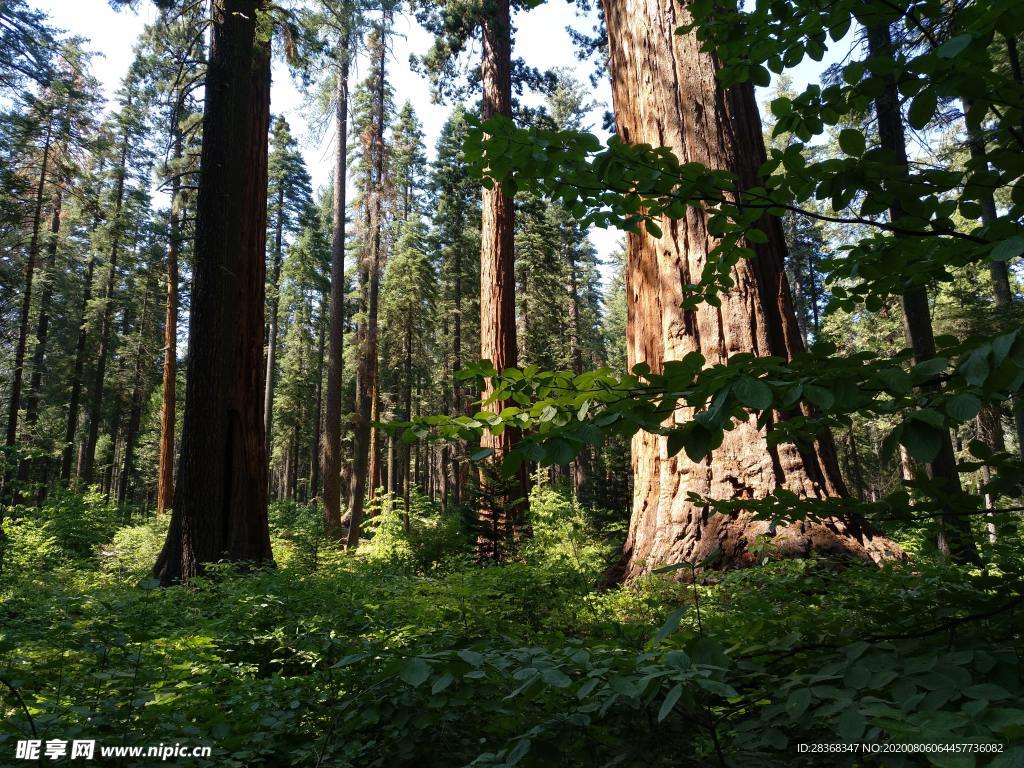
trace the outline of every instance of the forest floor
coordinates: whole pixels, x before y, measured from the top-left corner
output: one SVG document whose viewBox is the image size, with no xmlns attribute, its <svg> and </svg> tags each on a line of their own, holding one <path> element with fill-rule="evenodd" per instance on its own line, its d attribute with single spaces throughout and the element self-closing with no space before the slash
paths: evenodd
<svg viewBox="0 0 1024 768">
<path fill-rule="evenodd" d="M 1022 681 L 1020 588 L 995 550 L 982 570 L 940 565 L 910 533 L 900 539 L 911 559 L 883 569 L 813 560 L 777 562 L 685 583 L 666 573 L 603 592 L 593 587 L 625 535 L 621 517 L 583 507 L 556 489 L 542 486 L 532 494 L 533 536 L 508 564 L 485 568 L 474 566 L 462 515 L 416 497 L 408 535 L 397 510 L 380 503 L 367 529 L 373 537 L 353 556 L 322 539 L 315 509 L 280 503 L 271 511 L 276 567 L 242 574 L 225 566 L 183 588 L 157 589 L 147 574 L 162 543 L 165 523 L 160 518 L 127 524 L 99 496 L 67 496 L 12 524 L 0 596 L 0 766 L 15 765 L 18 740 L 94 740 L 99 747 L 167 745 L 209 746 L 211 757 L 168 759 L 176 766 L 508 766 L 1024 765 L 1024 685 Z M 161 765 L 154 757 L 107 757 L 111 766 Z M 920 751 L 908 744 L 955 744 L 958 751 Z"/>
</svg>

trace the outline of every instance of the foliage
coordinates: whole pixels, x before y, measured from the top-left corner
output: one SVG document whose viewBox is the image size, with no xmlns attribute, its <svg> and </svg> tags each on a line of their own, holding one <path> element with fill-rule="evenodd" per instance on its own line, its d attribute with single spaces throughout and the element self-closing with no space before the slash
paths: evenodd
<svg viewBox="0 0 1024 768">
<path fill-rule="evenodd" d="M 595 515 L 554 487 L 543 483 L 533 491 L 534 533 L 520 560 L 482 569 L 458 560 L 467 542 L 425 499 L 415 499 L 410 534 L 405 534 L 398 501 L 382 496 L 366 550 L 311 563 L 285 551 L 297 548 L 297 530 L 320 518 L 303 505 L 278 505 L 273 515 L 277 569 L 245 574 L 220 566 L 183 589 L 148 589 L 126 555 L 160 544 L 160 522 L 119 529 L 105 548 L 120 565 L 97 570 L 89 558 L 23 564 L 0 581 L 0 677 L 4 682 L 0 753 L 7 754 L 31 729 L 18 695 L 41 738 L 96 738 L 101 744 L 193 742 L 212 746 L 218 766 L 529 765 L 792 765 L 796 743 L 832 742 L 1002 744 L 1003 754 L 959 755 L 957 765 L 1012 765 L 1024 734 L 1018 624 L 1013 607 L 1021 602 L 1019 547 L 1000 556 L 1007 575 L 966 571 L 928 561 L 879 569 L 814 560 L 781 562 L 688 585 L 663 574 L 599 594 L 590 587 L 609 545 Z M 949 754 L 905 755 L 914 764 L 948 765 Z M 807 757 L 806 764 L 836 765 L 836 756 Z"/>
</svg>

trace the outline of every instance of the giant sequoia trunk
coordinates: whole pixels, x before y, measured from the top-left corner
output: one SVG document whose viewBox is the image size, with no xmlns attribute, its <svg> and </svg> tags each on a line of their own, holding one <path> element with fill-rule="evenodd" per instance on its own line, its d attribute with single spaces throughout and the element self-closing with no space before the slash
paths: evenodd
<svg viewBox="0 0 1024 768">
<path fill-rule="evenodd" d="M 782 487 L 810 499 L 845 493 L 831 440 L 824 437 L 813 450 L 802 451 L 789 444 L 769 447 L 766 430 L 756 428 L 754 415 L 725 435 L 722 446 L 702 462 L 692 462 L 681 453 L 667 458 L 666 438 L 642 432 L 633 439 L 634 500 L 631 524 L 621 563 L 611 576 L 632 578 L 663 564 L 700 561 L 718 549 L 722 568 L 753 563 L 756 538 L 765 535 L 779 556 L 801 556 L 812 551 L 849 554 L 864 560 L 881 559 L 892 549 L 888 542 L 874 538 L 859 525 L 830 520 L 827 524 L 797 523 L 776 529 L 744 512 L 721 515 L 687 499 L 690 492 L 717 499 L 761 498 Z M 701 51 L 695 37 L 674 34 L 690 18 L 684 7 L 673 0 L 604 0 L 617 129 L 623 141 L 667 146 L 683 161 L 735 172 L 745 187 L 753 184 L 765 154 L 758 111 L 750 84 L 723 90 L 716 81 L 717 58 Z M 790 357 L 803 347 L 783 269 L 785 246 L 780 224 L 775 219 L 760 224 L 769 236 L 766 245 L 754 245 L 758 258 L 737 264 L 732 273 L 735 284 L 718 309 L 706 303 L 686 312 L 681 308 L 683 286 L 698 281 L 715 239 L 707 230 L 705 217 L 691 209 L 683 220 L 662 222 L 664 236 L 628 235 L 628 365 L 646 362 L 655 371 L 695 350 L 714 366 L 737 352 Z M 677 411 L 676 422 L 690 417 Z"/>
<path fill-rule="evenodd" d="M 184 581 L 200 572 L 205 563 L 227 560 L 259 563 L 272 560 L 267 517 L 267 464 L 263 418 L 263 347 L 268 141 L 270 94 L 270 42 L 259 38 L 257 13 L 265 6 L 263 0 L 214 0 L 198 193 L 186 392 L 178 477 L 168 538 L 153 570 L 163 585 Z"/>
<path fill-rule="evenodd" d="M 483 188 L 480 269 L 480 358 L 490 360 L 498 372 L 517 366 L 514 254 L 514 201 L 497 185 L 491 189 Z M 511 20 L 508 0 L 497 0 L 490 7 L 491 14 L 483 23 L 482 80 L 483 97 L 482 118 L 486 120 L 497 115 L 512 117 L 511 70 Z M 481 559 L 499 559 L 505 542 L 515 537 L 524 513 L 523 504 L 512 504 L 515 499 L 525 497 L 526 483 L 525 468 L 514 491 L 504 492 L 488 486 L 494 471 L 485 466 L 480 474 L 483 503 L 479 512 L 480 536 L 478 540 L 478 552 Z M 516 430 L 506 429 L 501 435 L 483 434 L 480 447 L 493 449 L 496 462 L 508 453 L 516 438 Z M 488 409 L 499 413 L 504 403 L 494 402 Z M 485 400 L 492 391 L 489 385 L 482 395 Z"/>
</svg>

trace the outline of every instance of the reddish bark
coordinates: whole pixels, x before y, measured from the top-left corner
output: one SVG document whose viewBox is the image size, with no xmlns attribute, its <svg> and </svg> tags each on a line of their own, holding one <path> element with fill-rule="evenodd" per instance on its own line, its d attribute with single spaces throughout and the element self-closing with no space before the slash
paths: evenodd
<svg viewBox="0 0 1024 768">
<path fill-rule="evenodd" d="M 212 37 L 206 81 L 206 102 L 199 181 L 186 395 L 178 478 L 168 538 L 153 571 L 164 585 L 187 580 L 202 571 L 205 564 L 225 560 L 255 563 L 272 561 L 267 516 L 267 462 L 263 421 L 263 356 L 268 139 L 270 106 L 270 43 L 257 35 L 257 12 L 264 9 L 264 0 L 214 0 Z"/>
<path fill-rule="evenodd" d="M 609 576 L 632 578 L 667 563 L 698 562 L 719 548 L 721 568 L 754 563 L 756 538 L 764 535 L 776 555 L 799 556 L 815 551 L 848 554 L 864 560 L 879 559 L 897 550 L 857 524 L 835 520 L 824 524 L 798 523 L 776 530 L 745 512 L 722 515 L 687 500 L 688 491 L 718 499 L 760 498 L 782 487 L 809 499 L 844 494 L 831 438 L 825 436 L 811 452 L 787 444 L 769 448 L 766 429 L 758 429 L 752 416 L 726 435 L 720 448 L 702 462 L 692 462 L 682 453 L 667 459 L 666 438 L 642 432 L 633 439 L 634 500 L 631 524 L 621 563 Z M 743 186 L 753 185 L 765 154 L 758 111 L 750 84 L 723 90 L 715 79 L 720 64 L 714 54 L 702 52 L 694 36 L 674 34 L 690 17 L 679 3 L 653 3 L 642 0 L 604 0 L 618 134 L 627 142 L 668 146 L 682 162 L 697 162 L 736 173 Z M 628 364 L 646 362 L 654 371 L 692 351 L 700 352 L 711 366 L 739 352 L 790 357 L 803 347 L 783 268 L 785 246 L 778 220 L 761 222 L 769 243 L 754 246 L 758 258 L 741 262 L 731 271 L 736 287 L 723 297 L 720 309 L 704 303 L 694 310 L 682 310 L 683 286 L 697 282 L 716 239 L 707 232 L 705 216 L 691 209 L 682 220 L 660 222 L 665 236 L 628 235 Z M 691 415 L 678 411 L 673 420 L 679 423 Z"/>
<path fill-rule="evenodd" d="M 514 201 L 497 185 L 491 189 L 483 188 L 480 269 L 480 358 L 490 360 L 498 372 L 517 366 L 514 253 Z M 498 493 L 489 486 L 498 462 L 509 452 L 516 439 L 515 430 L 506 429 L 501 435 L 483 434 L 480 447 L 494 449 L 493 457 L 480 470 L 482 504 L 477 517 L 482 532 L 478 538 L 478 556 L 482 559 L 499 559 L 504 547 L 517 536 L 525 513 L 525 505 L 514 500 L 526 497 L 526 474 L 524 469 L 511 491 Z M 483 22 L 482 81 L 483 95 L 482 118 L 486 120 L 497 115 L 512 117 L 511 72 L 511 20 L 508 0 L 498 0 L 490 6 L 490 16 Z M 498 413 L 504 404 L 495 401 L 487 409 Z M 483 394 L 484 400 L 491 395 L 492 388 L 488 385 Z"/>
</svg>

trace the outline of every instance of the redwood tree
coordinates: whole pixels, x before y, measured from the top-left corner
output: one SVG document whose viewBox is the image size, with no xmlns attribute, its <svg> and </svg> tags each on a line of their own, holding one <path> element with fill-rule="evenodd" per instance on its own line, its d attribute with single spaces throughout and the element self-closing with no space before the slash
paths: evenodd
<svg viewBox="0 0 1024 768">
<path fill-rule="evenodd" d="M 267 515 L 267 462 L 263 421 L 263 345 L 268 142 L 270 103 L 270 40 L 263 35 L 265 0 L 213 0 L 211 45 L 207 72 L 202 152 L 199 179 L 185 407 L 178 478 L 169 533 L 153 571 L 164 585 L 186 580 L 200 572 L 204 564 L 221 560 L 263 562 L 272 561 Z"/>
<path fill-rule="evenodd" d="M 666 563 L 698 562 L 719 550 L 721 565 L 739 565 L 754 561 L 755 537 L 766 536 L 780 555 L 800 555 L 815 551 L 848 553 L 863 559 L 883 558 L 889 545 L 853 525 L 834 520 L 826 524 L 801 522 L 777 529 L 745 512 L 717 514 L 687 498 L 690 492 L 717 499 L 761 498 L 782 487 L 808 499 L 845 494 L 832 442 L 826 435 L 811 449 L 802 450 L 789 443 L 770 446 L 766 429 L 758 429 L 753 415 L 725 435 L 723 444 L 701 462 L 690 461 L 682 452 L 667 459 L 666 438 L 642 431 L 634 437 L 632 448 L 635 485 L 632 520 L 617 575 L 633 577 Z M 717 307 L 704 303 L 689 311 L 682 308 L 684 285 L 698 282 L 715 239 L 707 230 L 705 216 L 691 208 L 682 219 L 662 222 L 663 237 L 644 232 L 629 235 L 626 275 L 628 300 L 627 353 L 629 366 L 645 362 L 656 372 L 666 363 L 696 350 L 711 366 L 741 352 L 790 358 L 803 348 L 783 268 L 785 245 L 779 221 L 766 219 L 759 225 L 768 235 L 766 244 L 748 244 L 758 253 L 755 259 L 741 261 L 731 272 L 735 285 Z M 685 7 L 677 3 L 652 4 L 625 0 L 604 0 L 617 130 L 623 141 L 669 147 L 682 162 L 697 162 L 736 173 L 742 188 L 753 185 L 765 156 L 760 120 L 752 86 L 744 83 L 724 91 L 715 78 L 720 63 L 713 53 L 702 52 L 695 36 L 675 33 L 690 17 Z M 672 419 L 681 423 L 690 417 L 686 409 L 678 409 Z"/>
</svg>

